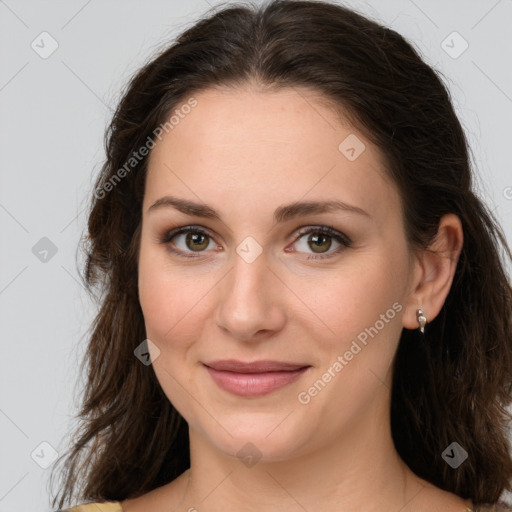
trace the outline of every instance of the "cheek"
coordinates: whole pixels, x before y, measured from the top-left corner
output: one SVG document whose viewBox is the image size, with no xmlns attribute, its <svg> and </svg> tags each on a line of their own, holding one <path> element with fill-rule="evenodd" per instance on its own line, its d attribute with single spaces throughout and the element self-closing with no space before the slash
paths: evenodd
<svg viewBox="0 0 512 512">
<path fill-rule="evenodd" d="M 181 340 L 183 336 L 177 336 L 176 333 L 186 327 L 190 329 L 196 323 L 189 320 L 200 311 L 195 305 L 200 301 L 200 297 L 204 294 L 198 285 L 192 286 L 189 279 L 166 262 L 164 251 L 154 250 L 142 246 L 139 261 L 139 299 L 145 322 L 148 339 L 154 339 L 161 349 L 170 347 L 169 340 Z"/>
<path fill-rule="evenodd" d="M 304 301 L 310 300 L 314 305 L 313 309 L 328 329 L 321 328 L 324 335 L 316 338 L 316 352 L 322 354 L 320 365 L 300 390 L 302 394 L 296 398 L 311 413 L 307 418 L 322 417 L 328 407 L 330 417 L 328 429 L 333 429 L 325 435 L 335 435 L 338 427 L 353 418 L 363 416 L 376 396 L 387 389 L 390 369 L 402 328 L 401 317 L 402 307 L 400 290 L 403 284 L 398 281 L 390 266 L 393 262 L 388 257 L 375 255 L 364 258 L 365 264 L 355 265 L 324 282 L 323 288 L 311 293 Z M 314 335 L 306 319 L 302 328 L 309 329 L 312 339 Z"/>
<path fill-rule="evenodd" d="M 386 379 L 395 352 L 402 328 L 401 316 L 403 309 L 402 301 L 403 279 L 403 262 L 398 253 L 391 258 L 383 251 L 378 253 L 359 255 L 357 262 L 340 268 L 340 272 L 334 272 L 308 295 L 304 301 L 315 305 L 311 308 L 322 321 L 321 330 L 326 334 L 318 339 L 319 349 L 324 352 L 322 363 L 309 384 L 314 385 L 316 379 L 320 379 L 317 388 L 321 390 L 324 382 L 328 389 L 317 403 L 332 399 L 353 412 L 369 400 Z M 317 389 L 312 389 L 313 395 Z"/>
<path fill-rule="evenodd" d="M 394 303 L 402 299 L 402 290 L 404 285 L 393 267 L 401 265 L 397 260 L 393 261 L 384 254 L 359 254 L 356 260 L 351 260 L 346 266 L 340 265 L 339 269 L 334 270 L 310 282 L 298 281 L 296 285 L 297 295 L 303 299 L 333 333 L 344 339 L 373 324 L 392 307 Z"/>
<path fill-rule="evenodd" d="M 161 276 L 156 267 L 144 264 L 142 260 L 139 269 L 139 299 L 143 313 L 146 326 L 146 330 L 149 338 L 156 338 L 161 341 L 165 332 L 172 328 L 174 317 L 177 312 L 175 307 L 179 304 L 176 300 L 175 295 L 170 293 L 169 284 L 161 278 Z"/>
<path fill-rule="evenodd" d="M 194 418 L 194 409 L 190 403 L 189 396 L 183 389 L 193 389 L 195 376 L 186 368 L 186 358 L 191 355 L 190 350 L 198 336 L 197 330 L 202 323 L 196 321 L 201 311 L 197 287 L 190 286 L 190 279 L 169 268 L 159 251 L 152 251 L 141 246 L 139 262 L 139 299 L 144 318 L 147 337 L 158 347 L 159 353 L 153 360 L 152 368 L 166 396 L 176 409 L 187 419 Z"/>
</svg>

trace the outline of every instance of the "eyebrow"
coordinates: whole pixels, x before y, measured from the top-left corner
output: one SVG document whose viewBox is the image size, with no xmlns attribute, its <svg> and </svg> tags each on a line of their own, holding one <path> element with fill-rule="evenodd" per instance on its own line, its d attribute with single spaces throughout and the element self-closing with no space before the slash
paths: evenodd
<svg viewBox="0 0 512 512">
<path fill-rule="evenodd" d="M 282 223 L 297 217 L 336 211 L 344 211 L 358 214 L 371 219 L 371 215 L 364 210 L 356 206 L 345 203 L 339 200 L 330 200 L 326 201 L 318 201 L 296 202 L 279 206 L 274 213 L 274 223 Z M 163 208 L 167 208 L 171 207 L 185 214 L 210 219 L 222 221 L 221 216 L 209 205 L 171 196 L 164 196 L 153 203 L 147 210 L 148 213 Z"/>
</svg>

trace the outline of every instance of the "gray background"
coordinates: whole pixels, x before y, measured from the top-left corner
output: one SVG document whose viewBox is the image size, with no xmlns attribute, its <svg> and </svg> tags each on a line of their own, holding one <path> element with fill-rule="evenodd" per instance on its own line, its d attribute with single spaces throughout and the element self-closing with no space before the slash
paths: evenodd
<svg viewBox="0 0 512 512">
<path fill-rule="evenodd" d="M 77 244 L 85 224 L 84 208 L 103 157 L 103 132 L 128 77 L 156 51 L 211 7 L 215 1 L 70 1 L 0 0 L 0 170 L 0 221 L 3 233 L 0 255 L 0 306 L 3 356 L 0 360 L 0 512 L 50 510 L 47 486 L 48 469 L 40 466 L 51 463 L 52 448 L 60 453 L 65 449 L 81 389 L 78 372 L 85 340 L 83 335 L 93 317 L 94 307 L 77 278 L 76 257 Z M 512 0 L 466 1 L 389 0 L 384 2 L 343 2 L 402 33 L 416 45 L 428 63 L 440 70 L 447 78 L 455 106 L 468 135 L 478 173 L 477 189 L 502 223 L 508 240 L 512 244 L 512 176 L 510 162 L 512 95 Z M 52 44 L 59 44 L 55 52 L 48 56 Z M 469 46 L 461 55 L 465 40 Z"/>
</svg>

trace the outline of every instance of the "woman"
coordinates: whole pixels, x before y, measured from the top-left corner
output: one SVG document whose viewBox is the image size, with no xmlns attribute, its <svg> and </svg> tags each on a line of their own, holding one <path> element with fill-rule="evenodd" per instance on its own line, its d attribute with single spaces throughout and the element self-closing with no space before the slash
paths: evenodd
<svg viewBox="0 0 512 512">
<path fill-rule="evenodd" d="M 512 368 L 511 289 L 499 253 L 500 245 L 512 256 L 497 222 L 473 192 L 467 141 L 442 80 L 400 35 L 340 5 L 314 1 L 274 1 L 262 7 L 231 6 L 197 23 L 134 77 L 116 112 L 108 133 L 107 158 L 96 185 L 89 218 L 84 278 L 88 286 L 102 293 L 87 352 L 88 382 L 81 415 L 83 425 L 68 456 L 64 484 L 53 506 L 87 501 L 95 503 L 70 510 L 132 512 L 258 510 L 357 511 L 510 510 L 500 498 L 509 487 L 512 472 L 508 436 Z"/>
</svg>

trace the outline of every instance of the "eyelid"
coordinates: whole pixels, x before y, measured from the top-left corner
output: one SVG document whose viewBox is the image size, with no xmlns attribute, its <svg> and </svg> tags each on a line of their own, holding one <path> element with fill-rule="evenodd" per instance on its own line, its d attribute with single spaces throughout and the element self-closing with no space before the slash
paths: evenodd
<svg viewBox="0 0 512 512">
<path fill-rule="evenodd" d="M 312 233 L 322 233 L 334 239 L 340 244 L 339 248 L 333 251 L 324 253 L 305 253 L 310 255 L 304 259 L 315 260 L 326 259 L 339 253 L 343 250 L 352 246 L 352 241 L 348 236 L 331 226 L 323 225 L 308 225 L 295 229 L 292 243 L 294 244 L 305 235 Z M 185 233 L 194 232 L 203 234 L 210 238 L 219 247 L 216 238 L 209 229 L 199 225 L 183 225 L 166 231 L 163 236 L 159 237 L 158 242 L 168 246 L 168 250 L 173 253 L 186 258 L 202 258 L 201 254 L 210 251 L 183 251 L 170 248 L 170 241 L 177 236 Z M 296 252 L 301 253 L 298 251 L 287 251 L 290 252 Z M 192 256 L 195 252 L 198 256 Z"/>
<path fill-rule="evenodd" d="M 215 237 L 209 229 L 198 225 L 183 225 L 165 231 L 164 234 L 156 241 L 166 246 L 169 251 L 180 256 L 187 258 L 197 258 L 201 257 L 201 252 L 205 253 L 208 251 L 201 251 L 197 252 L 197 256 L 192 256 L 195 251 L 183 251 L 171 248 L 171 240 L 177 236 L 182 234 L 186 234 L 190 232 L 203 234 L 210 238 L 219 247 Z"/>
<path fill-rule="evenodd" d="M 308 255 L 303 259 L 310 260 L 325 260 L 337 256 L 346 249 L 352 247 L 353 243 L 349 237 L 343 233 L 337 230 L 333 226 L 319 225 L 308 225 L 310 226 L 300 227 L 293 242 L 294 244 L 304 236 L 313 233 L 319 233 L 324 234 L 335 240 L 341 246 L 332 251 L 324 253 L 305 253 Z M 298 252 L 297 250 L 292 252 Z"/>
<path fill-rule="evenodd" d="M 352 240 L 348 236 L 341 232 L 337 230 L 332 226 L 326 225 L 311 225 L 298 228 L 296 237 L 294 240 L 294 242 L 306 234 L 313 233 L 322 233 L 328 235 L 337 240 L 341 243 L 348 245 L 352 244 Z"/>
</svg>

